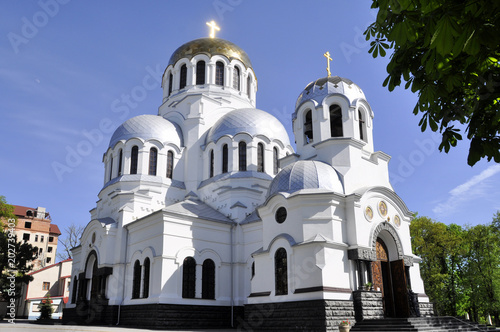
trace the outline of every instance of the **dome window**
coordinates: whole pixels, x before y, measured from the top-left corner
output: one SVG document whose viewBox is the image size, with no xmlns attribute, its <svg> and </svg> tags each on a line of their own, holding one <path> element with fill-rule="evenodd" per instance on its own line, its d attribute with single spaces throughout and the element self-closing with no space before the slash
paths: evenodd
<svg viewBox="0 0 500 332">
<path fill-rule="evenodd" d="M 148 174 L 151 175 L 156 175 L 157 169 L 157 159 L 158 151 L 156 148 L 152 148 L 150 149 L 149 160 L 149 170 Z"/>
<path fill-rule="evenodd" d="M 216 71 L 215 80 L 215 84 L 220 86 L 224 86 L 224 65 L 222 62 L 218 61 L 217 63 L 216 61 Z"/>
<path fill-rule="evenodd" d="M 313 131 L 312 116 L 312 112 L 311 110 L 307 110 L 304 117 L 304 138 L 305 144 L 308 144 L 313 142 Z"/>
<path fill-rule="evenodd" d="M 112 173 L 113 171 L 113 158 L 111 155 L 109 166 L 110 164 L 109 168 L 110 166 L 109 175 L 109 179 L 110 181 L 113 177 Z"/>
<path fill-rule="evenodd" d="M 210 159 L 209 172 L 209 176 L 210 178 L 214 176 L 214 152 L 212 149 L 210 152 Z"/>
<path fill-rule="evenodd" d="M 239 91 L 240 91 L 240 70 L 239 68 L 235 66 L 233 72 L 233 88 Z"/>
<path fill-rule="evenodd" d="M 246 171 L 247 169 L 247 146 L 246 142 L 242 141 L 240 141 L 238 145 L 239 163 L 239 171 Z"/>
<path fill-rule="evenodd" d="M 275 147 L 273 149 L 273 169 L 275 176 L 278 173 L 279 169 L 279 158 L 278 149 L 279 148 Z"/>
<path fill-rule="evenodd" d="M 168 96 L 170 96 L 172 92 L 173 80 L 173 76 L 171 72 L 169 75 L 168 90 Z"/>
<path fill-rule="evenodd" d="M 280 224 L 284 222 L 286 220 L 287 216 L 287 211 L 285 207 L 279 207 L 275 214 L 275 218 L 276 222 L 280 223 Z"/>
<path fill-rule="evenodd" d="M 205 83 L 205 70 L 206 66 L 205 61 L 198 61 L 196 67 L 196 85 L 204 85 Z"/>
<path fill-rule="evenodd" d="M 226 144 L 224 144 L 222 148 L 222 173 L 227 173 L 228 171 L 228 145 Z"/>
<path fill-rule="evenodd" d="M 342 137 L 343 135 L 342 118 L 342 114 L 341 109 L 339 105 L 334 104 L 330 106 L 330 121 L 331 137 Z"/>
<path fill-rule="evenodd" d="M 118 176 L 121 176 L 122 174 L 122 167 L 123 155 L 123 151 L 121 148 L 119 152 L 118 170 Z"/>
<path fill-rule="evenodd" d="M 363 113 L 360 111 L 362 110 L 358 110 L 359 123 L 360 139 L 361 140 L 366 142 L 367 141 L 366 132 L 366 122 L 364 118 L 363 117 Z"/>
<path fill-rule="evenodd" d="M 182 89 L 186 87 L 187 81 L 187 66 L 184 64 L 183 64 L 180 69 L 180 82 L 179 89 Z"/>
<path fill-rule="evenodd" d="M 172 179 L 173 175 L 173 153 L 172 151 L 168 151 L 167 156 L 167 164 L 166 177 Z"/>
<path fill-rule="evenodd" d="M 250 99 L 251 93 L 251 86 L 252 82 L 250 74 L 247 78 L 247 94 Z"/>
<path fill-rule="evenodd" d="M 131 152 L 131 161 L 130 170 L 130 174 L 137 174 L 138 168 L 138 146 L 133 146 Z"/>
<path fill-rule="evenodd" d="M 265 168 L 264 167 L 264 147 L 262 143 L 258 143 L 257 150 L 257 171 L 260 172 L 264 172 Z"/>
</svg>

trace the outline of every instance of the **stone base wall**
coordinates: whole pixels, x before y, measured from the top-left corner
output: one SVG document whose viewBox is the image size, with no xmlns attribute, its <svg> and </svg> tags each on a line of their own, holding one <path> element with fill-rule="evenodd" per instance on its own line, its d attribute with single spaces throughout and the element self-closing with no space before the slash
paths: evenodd
<svg viewBox="0 0 500 332">
<path fill-rule="evenodd" d="M 133 326 L 146 328 L 163 329 L 220 329 L 231 328 L 231 307 L 225 306 L 176 305 L 168 304 L 146 304 L 140 305 L 112 306 L 101 307 L 99 312 L 74 308 L 64 309 L 63 316 L 63 324 L 96 325 L 113 325 L 117 323 L 119 318 L 119 325 Z M 243 307 L 233 307 L 234 320 L 233 322 L 235 327 L 238 320 L 242 320 L 243 314 Z"/>
<path fill-rule="evenodd" d="M 305 301 L 274 303 L 249 305 L 245 305 L 244 310 L 244 320 L 239 321 L 238 328 L 241 331 L 287 330 L 308 331 L 338 331 L 338 326 L 342 320 L 349 320 L 353 324 L 355 323 L 354 314 L 354 306 L 352 301 L 318 300 Z"/>
<path fill-rule="evenodd" d="M 419 303 L 420 316 L 423 317 L 433 317 L 434 315 L 434 307 L 433 303 L 426 302 L 424 303 Z"/>
<path fill-rule="evenodd" d="M 359 290 L 353 292 L 355 315 L 356 321 L 360 321 L 368 319 L 380 319 L 384 318 L 384 310 L 383 306 L 382 293 L 379 291 L 369 291 Z"/>
</svg>

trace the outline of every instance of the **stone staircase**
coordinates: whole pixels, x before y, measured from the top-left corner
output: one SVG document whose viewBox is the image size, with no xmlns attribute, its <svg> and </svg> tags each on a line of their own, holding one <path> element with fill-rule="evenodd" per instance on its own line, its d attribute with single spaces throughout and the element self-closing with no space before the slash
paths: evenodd
<svg viewBox="0 0 500 332">
<path fill-rule="evenodd" d="M 374 331 L 383 332 L 398 331 L 402 332 L 411 331 L 451 331 L 485 331 L 500 331 L 494 327 L 482 325 L 453 317 L 424 317 L 420 318 L 392 318 L 368 320 L 364 320 L 356 323 L 351 329 L 352 332 L 358 331 L 367 332 Z"/>
</svg>

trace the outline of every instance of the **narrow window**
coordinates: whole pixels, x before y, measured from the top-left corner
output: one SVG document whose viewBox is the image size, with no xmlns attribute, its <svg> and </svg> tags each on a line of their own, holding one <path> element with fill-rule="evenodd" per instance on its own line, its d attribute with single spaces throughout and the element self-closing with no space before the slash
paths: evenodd
<svg viewBox="0 0 500 332">
<path fill-rule="evenodd" d="M 122 169 L 123 155 L 123 151 L 121 148 L 119 154 L 118 171 L 118 175 L 119 177 L 122 173 Z"/>
<path fill-rule="evenodd" d="M 46 259 L 46 263 L 51 263 L 51 257 L 47 257 Z"/>
<path fill-rule="evenodd" d="M 233 88 L 239 91 L 240 89 L 240 68 L 235 66 L 233 72 Z"/>
<path fill-rule="evenodd" d="M 275 254 L 275 295 L 284 295 L 288 294 L 287 283 L 287 251 L 283 248 L 279 248 Z"/>
<path fill-rule="evenodd" d="M 180 82 L 179 89 L 184 89 L 182 88 L 186 87 L 187 79 L 187 67 L 184 63 L 181 67 L 180 72 Z"/>
<path fill-rule="evenodd" d="M 137 174 L 138 168 L 138 146 L 133 146 L 131 152 L 131 161 L 130 170 L 130 174 Z"/>
<path fill-rule="evenodd" d="M 330 106 L 330 121 L 331 133 L 331 137 L 343 137 L 342 116 L 341 109 L 339 105 L 335 104 Z"/>
<path fill-rule="evenodd" d="M 135 299 L 140 297 L 140 292 L 141 272 L 141 266 L 139 260 L 136 260 L 134 264 L 133 272 L 132 299 Z"/>
<path fill-rule="evenodd" d="M 196 67 L 196 85 L 201 85 L 205 84 L 205 70 L 206 66 L 205 61 L 198 61 Z"/>
<path fill-rule="evenodd" d="M 228 171 L 228 145 L 226 144 L 224 144 L 222 148 L 222 173 L 227 173 Z"/>
<path fill-rule="evenodd" d="M 252 81 L 250 75 L 247 78 L 247 94 L 250 99 L 251 96 L 251 87 Z"/>
<path fill-rule="evenodd" d="M 148 258 L 146 258 L 144 262 L 143 269 L 144 269 L 143 278 L 143 298 L 147 298 L 149 295 L 149 290 L 150 270 L 150 259 Z"/>
<path fill-rule="evenodd" d="M 216 69 L 215 84 L 217 85 L 224 86 L 224 65 L 222 62 L 218 61 L 216 64 Z"/>
<path fill-rule="evenodd" d="M 113 157 L 111 157 L 110 162 L 109 166 L 110 165 L 109 169 L 110 167 L 109 174 L 109 180 L 110 180 L 114 177 L 112 176 L 113 168 Z"/>
<path fill-rule="evenodd" d="M 240 141 L 238 145 L 239 163 L 239 171 L 246 171 L 247 169 L 247 146 L 245 142 L 244 141 Z"/>
<path fill-rule="evenodd" d="M 38 242 L 38 235 L 35 235 L 35 237 L 34 241 L 37 242 Z"/>
<path fill-rule="evenodd" d="M 53 251 L 53 247 L 49 246 L 48 248 L 48 252 L 51 253 Z"/>
<path fill-rule="evenodd" d="M 173 175 L 173 153 L 172 151 L 168 151 L 167 156 L 167 170 L 166 174 L 167 178 L 168 178 L 172 179 Z"/>
<path fill-rule="evenodd" d="M 44 242 L 44 237 L 45 236 L 41 235 L 40 242 Z"/>
<path fill-rule="evenodd" d="M 209 176 L 210 178 L 214 176 L 214 152 L 212 149 L 210 152 L 210 159 L 209 172 Z"/>
<path fill-rule="evenodd" d="M 149 175 L 156 175 L 157 165 L 157 156 L 158 152 L 156 148 L 152 148 L 150 149 L 149 162 Z"/>
<path fill-rule="evenodd" d="M 203 262 L 202 271 L 202 299 L 215 299 L 215 263 L 210 259 L 208 259 Z"/>
<path fill-rule="evenodd" d="M 275 176 L 278 173 L 279 169 L 279 156 L 278 149 L 279 148 L 275 147 L 273 149 L 273 169 Z"/>
<path fill-rule="evenodd" d="M 312 112 L 311 110 L 307 110 L 304 117 L 304 140 L 306 144 L 312 143 L 313 141 L 313 131 L 312 116 Z"/>
<path fill-rule="evenodd" d="M 49 242 L 53 242 L 54 238 L 51 236 L 49 236 Z"/>
<path fill-rule="evenodd" d="M 183 264 L 183 277 L 182 298 L 195 298 L 195 294 L 196 272 L 196 260 L 192 257 L 185 257 Z"/>
<path fill-rule="evenodd" d="M 75 276 L 73 280 L 73 287 L 72 292 L 71 303 L 76 303 L 77 289 L 78 284 L 77 281 L 77 277 Z"/>
<path fill-rule="evenodd" d="M 260 172 L 264 172 L 264 147 L 262 143 L 258 143 L 257 150 L 257 171 Z"/>
<path fill-rule="evenodd" d="M 251 269 L 251 277 L 253 278 L 255 275 L 255 262 L 252 262 Z"/>
<path fill-rule="evenodd" d="M 360 139 L 364 141 L 366 141 L 365 138 L 365 120 L 363 118 L 362 113 L 359 109 L 358 111 L 359 123 Z"/>
<path fill-rule="evenodd" d="M 169 75 L 168 91 L 168 96 L 170 96 L 172 92 L 173 82 L 173 76 L 171 72 Z"/>
</svg>

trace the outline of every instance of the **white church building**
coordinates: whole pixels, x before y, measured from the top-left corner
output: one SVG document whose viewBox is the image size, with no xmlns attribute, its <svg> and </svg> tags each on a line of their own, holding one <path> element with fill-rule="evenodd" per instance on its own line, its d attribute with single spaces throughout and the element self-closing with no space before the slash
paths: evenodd
<svg viewBox="0 0 500 332">
<path fill-rule="evenodd" d="M 78 246 L 73 249 L 72 287 L 64 318 L 65 322 L 132 325 L 159 328 L 220 328 L 239 327 L 244 330 L 295 329 L 324 331 L 337 330 L 339 321 L 432 314 L 432 307 L 425 293 L 419 269 L 420 258 L 412 253 L 409 227 L 412 214 L 390 185 L 388 170 L 389 155 L 373 149 L 374 113 L 361 88 L 348 79 L 329 75 L 309 83 L 299 94 L 292 117 L 295 151 L 283 124 L 269 113 L 256 108 L 258 80 L 248 55 L 237 45 L 219 38 L 200 38 L 181 45 L 172 55 L 162 77 L 163 98 L 157 114 L 139 115 L 126 121 L 116 129 L 103 156 L 104 183 Z"/>
</svg>

